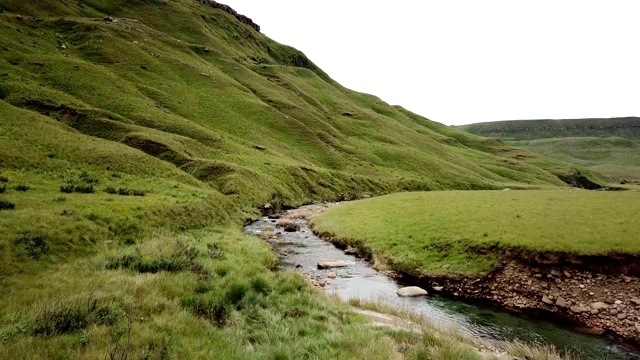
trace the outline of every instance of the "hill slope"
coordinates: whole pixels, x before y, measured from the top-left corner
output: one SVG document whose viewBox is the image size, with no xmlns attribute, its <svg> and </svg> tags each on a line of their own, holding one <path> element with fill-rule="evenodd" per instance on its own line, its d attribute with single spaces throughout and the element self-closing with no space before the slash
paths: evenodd
<svg viewBox="0 0 640 360">
<path fill-rule="evenodd" d="M 368 193 L 410 190 L 564 186 L 558 177 L 579 172 L 569 165 L 435 123 L 370 95 L 357 93 L 340 86 L 297 50 L 274 42 L 227 12 L 190 0 L 82 1 L 78 2 L 5 0 L 0 3 L 0 223 L 0 284 L 4 292 L 0 304 L 0 356 L 94 358 L 125 351 L 123 335 L 135 325 L 130 351 L 137 356 L 191 358 L 198 356 L 277 358 L 285 349 L 298 348 L 301 353 L 328 359 L 344 353 L 351 357 L 389 358 L 393 355 L 367 343 L 372 341 L 389 350 L 394 348 L 335 304 L 317 298 L 297 275 L 271 272 L 276 262 L 265 243 L 238 233 L 244 219 L 258 215 L 258 207 L 268 203 L 275 207 L 321 200 L 352 198 Z"/>
<path fill-rule="evenodd" d="M 610 181 L 640 181 L 640 118 L 634 117 L 625 118 L 595 119 L 503 121 L 465 125 L 456 128 L 478 135 L 499 138 L 514 146 L 520 147 L 539 154 L 591 169 L 601 174 Z"/>
</svg>

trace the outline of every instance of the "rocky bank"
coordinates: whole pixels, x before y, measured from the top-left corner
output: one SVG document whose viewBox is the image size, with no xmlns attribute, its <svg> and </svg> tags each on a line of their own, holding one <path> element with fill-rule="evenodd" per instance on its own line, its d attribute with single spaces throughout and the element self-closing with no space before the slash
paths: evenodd
<svg viewBox="0 0 640 360">
<path fill-rule="evenodd" d="M 485 277 L 457 279 L 437 278 L 425 278 L 417 280 L 454 297 L 475 300 L 489 301 L 513 311 L 532 312 L 543 312 L 559 321 L 569 322 L 584 331 L 599 334 L 608 333 L 620 336 L 638 345 L 640 336 L 640 281 L 639 277 L 616 274 L 604 274 L 588 270 L 579 269 L 567 264 L 558 264 L 550 266 L 537 265 L 512 259 L 508 259 L 504 265 Z"/>
</svg>

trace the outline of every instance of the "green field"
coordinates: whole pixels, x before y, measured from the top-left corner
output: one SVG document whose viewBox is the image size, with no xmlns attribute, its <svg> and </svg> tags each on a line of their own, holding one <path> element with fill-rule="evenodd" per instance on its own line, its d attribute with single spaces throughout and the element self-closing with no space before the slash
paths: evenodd
<svg viewBox="0 0 640 360">
<path fill-rule="evenodd" d="M 456 128 L 478 135 L 499 138 L 511 145 L 531 151 L 544 156 L 579 166 L 585 167 L 601 175 L 605 181 L 617 184 L 631 182 L 635 183 L 640 181 L 640 118 L 634 117 L 627 118 L 595 119 L 553 120 L 536 120 L 502 121 L 464 125 Z"/>
<path fill-rule="evenodd" d="M 603 255 L 611 253 L 640 253 L 640 221 L 640 193 L 634 191 L 620 192 L 599 192 L 575 190 L 522 191 L 445 191 L 396 194 L 342 204 L 328 209 L 313 221 L 314 230 L 348 246 L 355 246 L 362 252 L 394 270 L 416 275 L 471 275 L 487 273 L 495 268 L 501 261 L 500 249 L 522 249 L 540 252 L 553 251 L 584 255 Z"/>
<path fill-rule="evenodd" d="M 46 359 L 53 358 L 246 358 L 421 358 L 459 358 L 457 350 L 432 341 L 371 328 L 364 319 L 351 313 L 349 308 L 314 291 L 300 275 L 275 271 L 276 262 L 267 244 L 240 233 L 245 220 L 259 216 L 259 208 L 268 203 L 275 208 L 410 190 L 532 188 L 567 187 L 557 176 L 585 173 L 584 169 L 451 128 L 386 103 L 373 96 L 343 88 L 296 49 L 275 42 L 226 13 L 192 0 L 82 1 L 77 2 L 5 0 L 0 3 L 0 290 L 0 358 Z"/>
</svg>

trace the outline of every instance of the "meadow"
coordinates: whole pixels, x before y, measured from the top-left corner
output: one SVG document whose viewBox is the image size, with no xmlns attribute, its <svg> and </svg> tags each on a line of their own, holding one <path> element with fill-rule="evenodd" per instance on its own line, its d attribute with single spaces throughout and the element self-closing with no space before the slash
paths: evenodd
<svg viewBox="0 0 640 360">
<path fill-rule="evenodd" d="M 150 0 L 128 1 L 86 0 L 78 2 L 5 0 L 0 3 L 0 322 L 0 358 L 24 359 L 75 358 L 117 359 L 220 358 L 449 358 L 477 357 L 467 346 L 457 341 L 446 346 L 428 339 L 375 328 L 345 305 L 319 294 L 299 274 L 276 272 L 276 261 L 267 244 L 241 233 L 242 223 L 260 215 L 260 208 L 269 203 L 274 210 L 319 201 L 335 201 L 407 190 L 531 188 L 567 187 L 558 176 L 575 174 L 585 170 L 437 123 L 369 95 L 355 92 L 340 86 L 299 51 L 275 41 L 236 20 L 234 16 L 192 0 Z"/>
<path fill-rule="evenodd" d="M 563 252 L 579 255 L 640 254 L 640 222 L 640 193 L 633 191 L 612 192 L 571 189 L 567 190 L 500 191 L 450 191 L 401 193 L 347 203 L 331 207 L 312 221 L 314 230 L 344 245 L 357 247 L 361 253 L 394 270 L 420 276 L 470 276 L 488 273 L 500 264 L 505 249 L 520 249 L 538 252 Z"/>
</svg>

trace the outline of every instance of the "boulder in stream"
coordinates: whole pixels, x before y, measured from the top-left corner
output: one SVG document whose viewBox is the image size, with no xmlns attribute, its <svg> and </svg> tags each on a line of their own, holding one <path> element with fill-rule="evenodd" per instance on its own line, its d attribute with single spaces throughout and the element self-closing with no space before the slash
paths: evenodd
<svg viewBox="0 0 640 360">
<path fill-rule="evenodd" d="M 350 264 L 344 261 L 334 260 L 320 260 L 317 265 L 318 269 L 326 269 L 337 268 L 346 267 Z"/>
<path fill-rule="evenodd" d="M 427 291 L 419 287 L 415 286 L 407 286 L 409 287 L 404 287 L 397 290 L 397 295 L 401 297 L 412 297 L 425 296 L 429 293 Z"/>
</svg>

